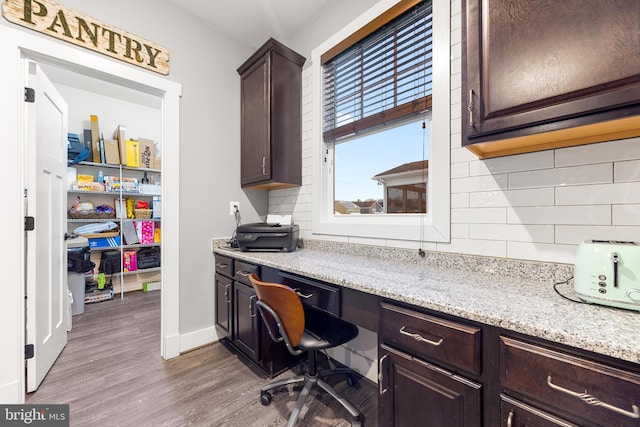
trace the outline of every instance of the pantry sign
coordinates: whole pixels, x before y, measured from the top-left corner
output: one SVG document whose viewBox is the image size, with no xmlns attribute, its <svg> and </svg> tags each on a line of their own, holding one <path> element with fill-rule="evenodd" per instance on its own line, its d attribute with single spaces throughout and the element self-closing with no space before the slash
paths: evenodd
<svg viewBox="0 0 640 427">
<path fill-rule="evenodd" d="M 165 75 L 169 75 L 169 52 L 166 48 L 114 27 L 71 9 L 48 0 L 4 0 L 2 4 L 2 15 L 9 21 L 48 35 L 129 63 Z"/>
</svg>

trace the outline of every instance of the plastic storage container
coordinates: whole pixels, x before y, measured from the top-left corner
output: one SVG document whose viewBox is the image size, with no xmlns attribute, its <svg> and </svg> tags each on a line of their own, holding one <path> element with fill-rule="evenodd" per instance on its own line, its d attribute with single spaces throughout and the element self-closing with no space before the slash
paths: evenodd
<svg viewBox="0 0 640 427">
<path fill-rule="evenodd" d="M 84 313 L 85 289 L 85 273 L 96 267 L 94 263 L 90 261 L 90 255 L 89 240 L 85 237 L 78 237 L 67 240 L 68 262 L 68 288 L 71 292 L 73 297 L 73 301 L 71 305 L 71 309 L 72 315 L 78 315 Z"/>
</svg>

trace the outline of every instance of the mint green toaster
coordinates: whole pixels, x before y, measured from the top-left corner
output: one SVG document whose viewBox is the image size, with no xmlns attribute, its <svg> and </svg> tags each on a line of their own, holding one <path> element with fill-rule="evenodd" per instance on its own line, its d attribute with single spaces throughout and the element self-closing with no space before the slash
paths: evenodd
<svg viewBox="0 0 640 427">
<path fill-rule="evenodd" d="M 574 272 L 574 289 L 579 298 L 586 302 L 640 311 L 640 243 L 636 242 L 591 240 L 587 240 L 579 245 Z"/>
</svg>

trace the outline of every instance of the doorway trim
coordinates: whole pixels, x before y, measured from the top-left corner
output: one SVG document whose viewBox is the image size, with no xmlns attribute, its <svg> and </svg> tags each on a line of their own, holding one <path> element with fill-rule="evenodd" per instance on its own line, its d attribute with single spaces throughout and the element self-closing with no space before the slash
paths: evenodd
<svg viewBox="0 0 640 427">
<path fill-rule="evenodd" d="M 0 300 L 0 323 L 3 333 L 3 350 L 0 354 L 0 403 L 24 403 L 25 395 L 24 359 L 25 295 L 25 267 L 24 220 L 25 212 L 24 195 L 26 167 L 25 156 L 26 137 L 23 95 L 26 82 L 25 58 L 48 63 L 130 88 L 158 96 L 161 100 L 162 139 L 160 143 L 163 160 L 162 181 L 163 221 L 163 240 L 161 280 L 161 357 L 168 359 L 180 355 L 179 311 L 179 101 L 181 94 L 181 85 L 162 77 L 134 67 L 58 41 L 0 24 L 0 57 L 3 61 L 0 73 L 0 135 L 2 155 L 3 182 L 0 186 L 3 214 L 3 241 L 0 248 L 3 270 L 3 296 Z"/>
</svg>

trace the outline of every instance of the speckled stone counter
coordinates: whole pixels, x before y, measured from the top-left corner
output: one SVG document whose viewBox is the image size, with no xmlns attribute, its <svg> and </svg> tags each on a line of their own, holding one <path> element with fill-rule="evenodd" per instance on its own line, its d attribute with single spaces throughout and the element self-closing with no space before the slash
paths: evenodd
<svg viewBox="0 0 640 427">
<path fill-rule="evenodd" d="M 305 248 L 290 253 L 244 252 L 227 248 L 221 241 L 213 251 L 222 254 L 384 297 L 559 343 L 640 364 L 640 312 L 576 303 L 563 299 L 554 292 L 553 283 L 565 280 L 573 275 L 573 266 L 428 252 L 423 259 L 415 251 L 360 245 L 305 241 Z M 564 293 L 572 293 L 572 285 L 560 285 Z"/>
</svg>

